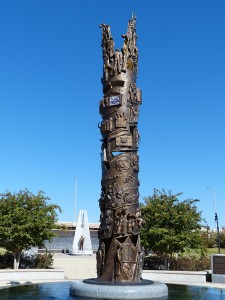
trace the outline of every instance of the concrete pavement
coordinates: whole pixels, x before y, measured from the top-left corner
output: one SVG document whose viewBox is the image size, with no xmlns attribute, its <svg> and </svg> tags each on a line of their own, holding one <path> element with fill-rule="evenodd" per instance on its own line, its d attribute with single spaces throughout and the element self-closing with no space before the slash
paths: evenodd
<svg viewBox="0 0 225 300">
<path fill-rule="evenodd" d="M 65 271 L 65 278 L 69 280 L 83 279 L 88 278 L 95 278 L 97 277 L 96 264 L 96 258 L 95 254 L 91 255 L 91 256 L 60 254 L 55 254 L 54 257 L 54 263 L 53 267 L 59 269 L 64 269 Z"/>
</svg>

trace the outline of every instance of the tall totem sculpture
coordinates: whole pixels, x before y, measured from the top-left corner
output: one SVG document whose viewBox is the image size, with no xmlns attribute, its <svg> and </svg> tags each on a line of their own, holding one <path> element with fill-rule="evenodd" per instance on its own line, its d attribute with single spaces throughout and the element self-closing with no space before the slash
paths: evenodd
<svg viewBox="0 0 225 300">
<path fill-rule="evenodd" d="M 136 18 L 132 16 L 132 20 L 129 20 L 127 33 L 122 35 L 124 42 L 121 50 L 118 49 L 114 50 L 114 41 L 111 35 L 110 26 L 101 23 L 102 35 L 103 67 L 103 76 L 102 80 L 104 97 L 100 102 L 100 113 L 102 117 L 102 121 L 99 125 L 102 137 L 102 169 L 101 196 L 99 202 L 100 209 L 99 248 L 97 252 L 97 269 L 98 281 L 103 282 L 140 282 L 142 267 L 142 254 L 140 243 L 140 229 L 142 221 L 139 206 L 138 178 L 139 166 L 138 152 L 139 134 L 137 127 L 138 121 L 139 107 L 142 101 L 141 92 L 136 86 L 136 81 L 138 65 L 138 50 L 136 44 L 137 37 L 136 30 Z"/>
</svg>

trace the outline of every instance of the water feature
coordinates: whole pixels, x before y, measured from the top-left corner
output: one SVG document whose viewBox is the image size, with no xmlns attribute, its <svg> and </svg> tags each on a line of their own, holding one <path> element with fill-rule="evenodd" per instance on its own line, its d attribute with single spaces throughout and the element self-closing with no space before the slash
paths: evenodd
<svg viewBox="0 0 225 300">
<path fill-rule="evenodd" d="M 82 298 L 73 297 L 69 295 L 69 287 L 72 283 L 68 281 L 69 282 L 52 283 L 48 283 L 27 285 L 12 287 L 5 289 L 0 290 L 0 300 L 11 300 L 15 299 L 19 300 L 23 300 L 27 299 L 31 300 L 81 300 Z M 193 286 L 180 285 L 168 284 L 169 291 L 168 300 L 225 300 L 225 290 L 223 290 L 216 288 Z M 85 298 L 85 300 L 91 300 L 89 299 Z M 92 298 L 92 300 L 96 300 Z"/>
</svg>

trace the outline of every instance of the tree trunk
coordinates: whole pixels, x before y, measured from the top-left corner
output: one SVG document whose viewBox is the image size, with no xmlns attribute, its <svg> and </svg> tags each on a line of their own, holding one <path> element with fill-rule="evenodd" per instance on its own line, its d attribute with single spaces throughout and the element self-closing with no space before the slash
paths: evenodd
<svg viewBox="0 0 225 300">
<path fill-rule="evenodd" d="M 170 259 L 167 257 L 165 257 L 164 260 L 165 270 L 170 270 Z"/>
<path fill-rule="evenodd" d="M 15 252 L 14 255 L 14 269 L 18 269 L 19 267 L 20 262 L 21 252 L 19 251 L 17 252 Z"/>
</svg>

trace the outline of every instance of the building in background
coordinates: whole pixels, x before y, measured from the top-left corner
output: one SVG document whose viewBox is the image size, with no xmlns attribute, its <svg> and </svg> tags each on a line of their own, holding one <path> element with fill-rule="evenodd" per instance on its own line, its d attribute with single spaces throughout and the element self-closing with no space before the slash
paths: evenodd
<svg viewBox="0 0 225 300">
<path fill-rule="evenodd" d="M 47 240 L 45 243 L 45 248 L 39 248 L 38 251 L 40 253 L 46 252 L 46 247 L 49 252 L 57 253 L 66 252 L 64 253 L 69 253 L 69 251 L 72 251 L 75 232 L 76 226 L 77 228 L 77 223 L 73 222 L 58 222 L 58 225 L 66 226 L 66 230 L 56 229 L 53 231 L 58 235 L 53 238 L 51 243 L 50 244 Z M 98 235 L 99 223 L 89 223 L 90 237 L 91 239 L 92 249 L 95 253 L 97 251 L 99 244 Z"/>
</svg>

